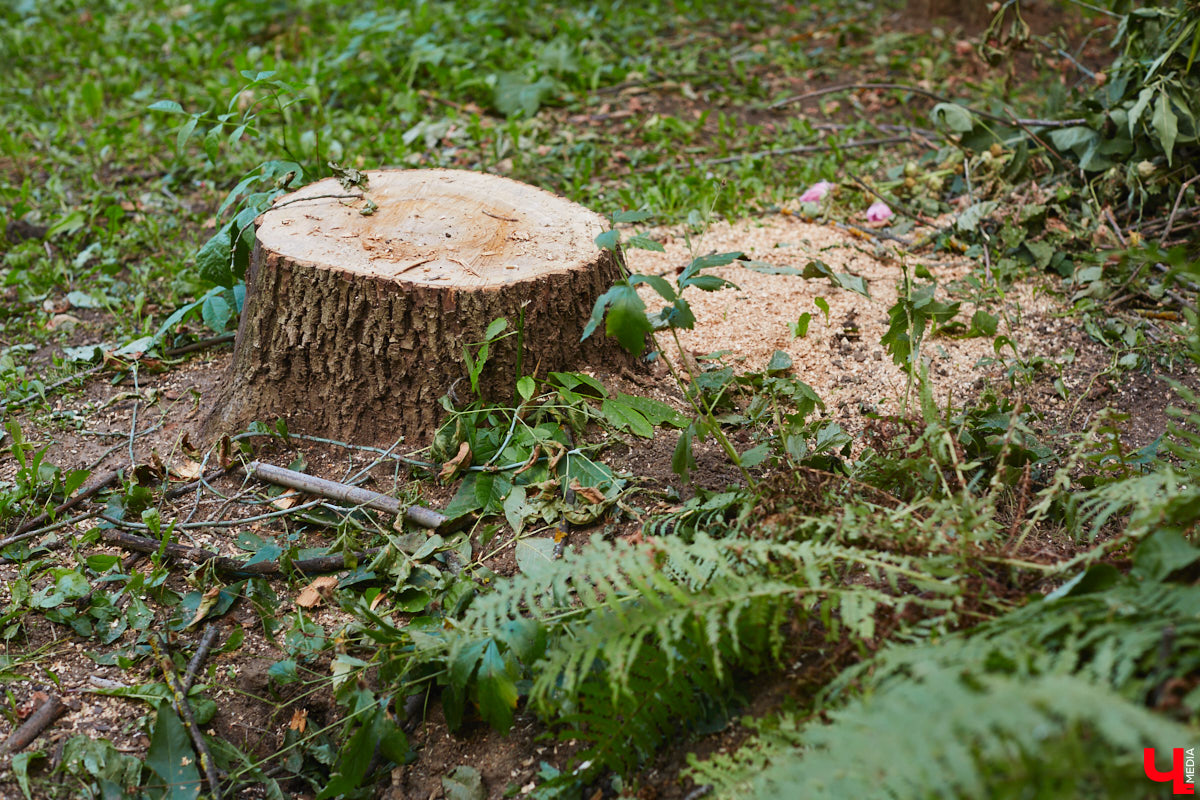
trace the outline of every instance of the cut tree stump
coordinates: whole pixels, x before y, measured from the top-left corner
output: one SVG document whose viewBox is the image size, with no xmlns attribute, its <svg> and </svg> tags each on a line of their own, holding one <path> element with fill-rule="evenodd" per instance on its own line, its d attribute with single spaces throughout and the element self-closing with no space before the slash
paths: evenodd
<svg viewBox="0 0 1200 800">
<path fill-rule="evenodd" d="M 621 275 L 616 260 L 593 241 L 606 227 L 605 218 L 548 192 L 501 177 L 456 170 L 389 170 L 368 172 L 366 189 L 346 189 L 334 178 L 315 183 L 281 199 L 257 220 L 256 243 L 246 278 L 247 293 L 231 365 L 218 400 L 203 427 L 207 438 L 239 429 L 254 420 L 286 419 L 289 430 L 362 444 L 391 445 L 399 436 L 425 441 L 444 412 L 438 400 L 452 390 L 463 403 L 471 397 L 462 347 L 481 342 L 490 322 L 504 316 L 513 332 L 523 319 L 521 360 L 524 373 L 544 377 L 549 371 L 630 365 L 632 358 L 601 330 L 582 343 L 580 337 L 596 299 Z M 493 343 L 480 385 L 486 398 L 511 401 L 518 368 L 517 335 Z"/>
</svg>

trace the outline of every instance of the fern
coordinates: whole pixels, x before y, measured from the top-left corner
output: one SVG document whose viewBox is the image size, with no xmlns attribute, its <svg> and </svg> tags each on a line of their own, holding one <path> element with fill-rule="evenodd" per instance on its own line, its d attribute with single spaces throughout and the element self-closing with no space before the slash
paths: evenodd
<svg viewBox="0 0 1200 800">
<path fill-rule="evenodd" d="M 824 543 L 716 540 L 699 533 L 692 542 L 664 538 L 639 547 L 596 540 L 579 552 L 554 563 L 546 575 L 517 577 L 475 601 L 449 640 L 448 664 L 469 662 L 484 640 L 512 644 L 514 630 L 521 630 L 520 641 L 533 641 L 527 626 L 535 626 L 546 645 L 521 658 L 533 676 L 528 705 L 567 737 L 590 743 L 577 760 L 625 772 L 667 737 L 677 735 L 679 722 L 704 717 L 729 694 L 734 671 L 758 671 L 778 661 L 784 644 L 784 626 L 794 619 L 821 619 L 831 636 L 874 637 L 874 614 L 881 605 L 899 610 L 911 604 L 945 607 L 937 592 L 918 598 L 900 592 L 903 580 L 918 578 L 931 588 L 941 585 L 915 570 L 907 559 Z"/>
<path fill-rule="evenodd" d="M 831 724 L 811 727 L 802 737 L 803 751 L 774 763 L 749 782 L 749 793 L 726 796 L 830 798 L 870 797 L 907 798 L 1083 797 L 1101 788 L 1111 797 L 1131 797 L 1150 788 L 1141 769 L 1142 747 L 1175 747 L 1192 738 L 1192 732 L 1081 678 L 1051 675 L 1028 679 L 991 675 L 972 677 L 953 667 L 927 668 L 917 679 L 896 683 L 831 715 Z"/>
<path fill-rule="evenodd" d="M 741 753 L 692 765 L 695 779 L 714 784 L 721 795 L 738 798 L 779 794 L 817 798 L 857 796 L 873 786 L 872 796 L 915 797 L 1083 796 L 1102 789 L 1114 797 L 1130 797 L 1150 789 L 1141 771 L 1141 747 L 1176 747 L 1195 738 L 1196 733 L 1143 708 L 1166 701 L 1193 719 L 1200 711 L 1200 695 L 1164 699 L 1162 690 L 1200 672 L 1200 587 L 1168 580 L 1200 560 L 1200 553 L 1176 534 L 1163 531 L 1144 541 L 1134 556 L 1134 575 L 1124 578 L 1107 565 L 1094 566 L 1052 595 L 969 631 L 916 645 L 890 647 L 869 661 L 844 671 L 825 691 L 824 703 L 840 704 L 828 725 L 783 716 Z M 911 730 L 912 719 L 924 720 L 918 733 Z"/>
</svg>

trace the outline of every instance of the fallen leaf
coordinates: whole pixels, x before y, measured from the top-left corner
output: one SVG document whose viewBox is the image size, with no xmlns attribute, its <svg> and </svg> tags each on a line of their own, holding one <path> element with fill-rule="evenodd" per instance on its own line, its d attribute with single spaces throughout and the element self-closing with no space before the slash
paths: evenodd
<svg viewBox="0 0 1200 800">
<path fill-rule="evenodd" d="M 547 449 L 551 449 L 555 451 L 550 457 L 547 465 L 549 470 L 553 471 L 561 459 L 566 454 L 567 450 L 566 446 L 561 443 L 554 440 L 546 440 L 544 443 Z"/>
<path fill-rule="evenodd" d="M 203 472 L 203 466 L 198 462 L 186 456 L 180 456 L 169 465 L 167 469 L 169 474 L 179 479 L 188 481 L 195 480 L 201 476 Z"/>
<path fill-rule="evenodd" d="M 606 501 L 604 494 L 594 487 L 586 486 L 581 485 L 577 480 L 573 480 L 570 485 L 569 488 L 589 503 L 594 504 L 600 504 Z"/>
<path fill-rule="evenodd" d="M 186 627 L 192 627 L 205 618 L 211 609 L 215 606 L 223 586 L 217 585 L 206 591 L 202 596 L 194 616 Z"/>
<path fill-rule="evenodd" d="M 311 608 L 330 598 L 338 582 L 338 578 L 334 576 L 320 576 L 315 579 L 300 592 L 295 602 L 299 606 L 303 608 Z"/>
<path fill-rule="evenodd" d="M 303 734 L 307 725 L 307 710 L 302 708 L 295 710 L 289 723 L 289 729 L 297 732 Z"/>
<path fill-rule="evenodd" d="M 299 497 L 299 492 L 289 492 L 275 498 L 271 501 L 272 505 L 278 509 L 283 510 L 289 509 L 295 505 Z"/>
<path fill-rule="evenodd" d="M 369 608 L 371 611 L 375 611 L 378 606 L 383 602 L 387 595 L 387 591 L 380 591 L 370 603 Z"/>
<path fill-rule="evenodd" d="M 535 444 L 533 449 L 527 461 L 518 469 L 512 474 L 519 475 L 531 469 L 536 463 L 540 456 L 541 448 L 541 444 Z"/>
<path fill-rule="evenodd" d="M 439 474 L 439 479 L 444 480 L 449 480 L 455 476 L 460 469 L 467 467 L 471 465 L 471 451 L 469 443 L 465 441 L 460 444 L 457 455 L 448 461 L 444 463 Z"/>
</svg>

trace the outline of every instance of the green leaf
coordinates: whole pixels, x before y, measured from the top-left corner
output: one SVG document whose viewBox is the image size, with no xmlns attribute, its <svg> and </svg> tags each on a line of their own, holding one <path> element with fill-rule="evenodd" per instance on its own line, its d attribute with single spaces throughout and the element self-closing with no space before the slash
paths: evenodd
<svg viewBox="0 0 1200 800">
<path fill-rule="evenodd" d="M 40 750 L 30 752 L 23 752 L 14 754 L 11 759 L 11 766 L 13 774 L 22 792 L 28 800 L 32 800 L 31 788 L 29 780 L 29 765 L 33 760 L 46 758 L 46 754 Z"/>
<path fill-rule="evenodd" d="M 740 459 L 741 465 L 748 468 L 757 466 L 763 462 L 770 453 L 770 447 L 769 443 L 762 443 L 748 450 L 741 454 Z"/>
<path fill-rule="evenodd" d="M 693 423 L 681 431 L 672 456 L 672 471 L 684 480 L 688 479 L 689 472 L 696 467 L 696 461 L 693 452 L 693 440 L 697 434 L 695 424 Z"/>
<path fill-rule="evenodd" d="M 627 249 L 640 249 L 657 252 L 665 252 L 664 245 L 655 240 L 644 235 L 638 235 L 630 236 L 625 240 L 624 245 Z"/>
<path fill-rule="evenodd" d="M 792 333 L 795 338 L 804 338 L 807 334 L 812 317 L 811 313 L 805 312 L 799 316 L 797 321 L 789 326 Z"/>
<path fill-rule="evenodd" d="M 182 156 L 189 140 L 198 122 L 198 116 L 193 115 L 181 126 L 177 134 L 176 147 L 177 155 Z"/>
<path fill-rule="evenodd" d="M 523 530 L 526 520 L 530 519 L 534 513 L 534 508 L 527 502 L 525 486 L 514 486 L 505 499 L 503 505 L 503 511 L 506 519 L 515 534 L 519 536 Z"/>
<path fill-rule="evenodd" d="M 521 572 L 535 580 L 539 580 L 553 571 L 554 553 L 555 544 L 553 540 L 545 537 L 526 537 L 518 540 L 515 549 L 515 554 L 517 565 Z"/>
<path fill-rule="evenodd" d="M 793 360 L 785 351 L 775 350 L 770 358 L 766 368 L 766 373 L 781 373 L 786 371 L 793 366 Z"/>
<path fill-rule="evenodd" d="M 835 287 L 847 289 L 870 299 L 870 297 L 865 280 L 859 276 L 846 273 L 837 273 L 823 261 L 816 259 L 812 259 L 806 265 L 801 275 L 804 279 L 825 278 Z"/>
<path fill-rule="evenodd" d="M 375 751 L 376 744 L 393 737 L 397 731 L 385 712 L 376 706 L 372 710 L 355 733 L 346 743 L 338 754 L 337 762 L 337 770 L 317 796 L 317 800 L 323 800 L 347 794 L 360 787 Z M 390 749 L 395 752 L 394 740 Z"/>
<path fill-rule="evenodd" d="M 655 399 L 624 394 L 620 394 L 616 397 L 621 403 L 636 410 L 652 425 L 656 426 L 667 425 L 678 428 L 685 427 L 689 422 L 688 418 L 666 403 Z"/>
<path fill-rule="evenodd" d="M 669 302 L 675 300 L 677 296 L 675 291 L 670 282 L 660 276 L 650 275 L 634 275 L 629 278 L 631 285 L 645 284 L 649 285 L 662 297 Z"/>
<path fill-rule="evenodd" d="M 830 317 L 830 307 L 825 298 L 819 296 L 814 298 L 814 305 L 822 311 L 826 322 L 828 322 Z"/>
<path fill-rule="evenodd" d="M 653 217 L 652 212 L 641 210 L 628 210 L 615 213 L 612 217 L 613 224 L 628 223 L 636 223 L 645 221 Z"/>
<path fill-rule="evenodd" d="M 158 706 L 156 718 L 145 763 L 165 785 L 164 800 L 193 800 L 199 797 L 201 790 L 201 779 L 197 766 L 197 760 L 186 730 L 183 724 L 167 702 L 163 701 Z"/>
<path fill-rule="evenodd" d="M 504 72 L 497 75 L 493 95 L 493 104 L 497 111 L 506 116 L 511 116 L 523 112 L 526 117 L 534 116 L 543 100 L 555 86 L 554 82 L 544 77 L 530 83 L 521 72 Z"/>
<path fill-rule="evenodd" d="M 199 250 L 196 255 L 196 264 L 201 278 L 206 281 L 224 287 L 230 287 L 235 283 L 232 270 L 233 225 L 231 221 L 218 230 Z"/>
<path fill-rule="evenodd" d="M 1152 124 L 1158 135 L 1159 140 L 1168 159 L 1168 164 L 1172 164 L 1174 147 L 1178 136 L 1178 118 L 1172 107 L 1170 97 L 1165 87 L 1159 94 L 1152 120 Z"/>
<path fill-rule="evenodd" d="M 183 108 L 177 101 L 163 100 L 154 103 L 147 107 L 149 110 L 158 111 L 169 113 L 181 114 L 185 113 Z"/>
<path fill-rule="evenodd" d="M 509 326 L 506 318 L 500 317 L 491 322 L 485 332 L 484 337 L 484 341 L 492 341 Z"/>
<path fill-rule="evenodd" d="M 609 423 L 616 429 L 628 431 L 640 437 L 649 439 L 653 437 L 653 427 L 645 417 L 635 409 L 616 399 L 604 399 L 601 405 L 601 412 Z"/>
<path fill-rule="evenodd" d="M 597 247 L 603 250 L 615 250 L 620 242 L 620 237 L 618 231 L 614 230 L 607 230 L 598 235 L 594 241 Z"/>
<path fill-rule="evenodd" d="M 1108 564 L 1094 564 L 1044 597 L 1044 602 L 1050 602 L 1068 596 L 1079 596 L 1106 590 L 1117 583 L 1121 579 L 1121 575 L 1116 568 Z"/>
<path fill-rule="evenodd" d="M 532 397 L 536 389 L 536 382 L 531 376 L 523 376 L 517 381 L 516 388 L 518 394 L 524 401 L 528 402 Z"/>
<path fill-rule="evenodd" d="M 967 133 L 974 127 L 974 120 L 970 111 L 959 104 L 942 102 L 935 105 L 930 113 L 931 118 L 935 125 L 943 129 L 956 133 Z"/>
<path fill-rule="evenodd" d="M 1173 573 L 1200 561 L 1200 550 L 1192 546 L 1179 532 L 1172 530 L 1160 530 L 1150 536 L 1140 544 L 1134 554 L 1133 574 L 1156 581 L 1164 581 Z"/>
<path fill-rule="evenodd" d="M 519 695 L 515 682 L 516 674 L 515 664 L 509 664 L 501 655 L 494 641 L 489 641 L 482 657 L 478 670 L 476 688 L 480 712 L 483 719 L 500 732 L 506 734 L 512 726 L 513 715 Z"/>
<path fill-rule="evenodd" d="M 626 283 L 616 285 L 606 293 L 611 295 L 606 321 L 606 334 L 615 337 L 624 348 L 635 356 L 640 356 L 645 348 L 645 337 L 652 330 L 652 326 L 645 312 L 645 305 L 632 286 Z"/>
<path fill-rule="evenodd" d="M 459 765 L 441 778 L 445 800 L 486 800 L 486 794 L 479 771 L 475 768 L 467 765 Z"/>
<path fill-rule="evenodd" d="M 738 288 L 735 284 L 725 279 L 711 275 L 697 275 L 687 279 L 680 278 L 679 285 L 681 289 L 685 288 L 689 286 L 693 286 L 700 290 L 709 292 L 716 291 L 726 288 Z"/>
<path fill-rule="evenodd" d="M 800 269 L 789 266 L 775 266 L 765 262 L 759 261 L 747 261 L 740 264 L 743 268 L 764 274 L 779 275 L 799 276 L 803 273 Z"/>
<path fill-rule="evenodd" d="M 970 337 L 981 336 L 995 336 L 998 328 L 999 319 L 996 317 L 980 309 L 975 311 L 972 317 L 969 329 L 966 336 Z"/>
<path fill-rule="evenodd" d="M 220 295 L 214 295 L 207 298 L 203 303 L 201 309 L 202 317 L 206 325 L 218 334 L 224 332 L 233 314 L 233 310 L 225 298 Z"/>
<path fill-rule="evenodd" d="M 963 211 L 955 221 L 957 229 L 961 232 L 973 232 L 978 230 L 980 224 L 1000 206 L 998 201 L 987 201 L 973 204 Z"/>
</svg>

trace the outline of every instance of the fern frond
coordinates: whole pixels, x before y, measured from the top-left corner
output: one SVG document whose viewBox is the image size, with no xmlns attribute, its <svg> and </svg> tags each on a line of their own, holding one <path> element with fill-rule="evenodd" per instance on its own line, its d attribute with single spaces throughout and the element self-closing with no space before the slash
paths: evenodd
<svg viewBox="0 0 1200 800">
<path fill-rule="evenodd" d="M 910 597 L 896 590 L 905 579 L 920 579 L 930 586 L 938 585 L 905 558 L 827 543 L 718 540 L 699 533 L 691 543 L 672 538 L 637 546 L 598 540 L 561 560 L 536 578 L 520 575 L 474 602 L 459 625 L 450 649 L 458 653 L 483 637 L 498 635 L 521 620 L 538 623 L 546 633 L 547 648 L 531 668 L 534 678 L 528 701 L 544 718 L 568 727 L 568 736 L 594 742 L 584 757 L 618 769 L 627 768 L 666 735 L 675 733 L 678 720 L 696 717 L 705 707 L 697 699 L 725 697 L 734 670 L 758 670 L 779 659 L 784 643 L 783 626 L 794 618 L 820 618 L 849 637 L 873 638 L 875 610 L 882 605 L 899 609 L 911 603 L 942 606 L 944 600 Z M 859 574 L 871 580 L 849 580 Z"/>
<path fill-rule="evenodd" d="M 1172 748 L 1192 739 L 1194 733 L 1081 678 L 1053 674 L 1030 679 L 991 675 L 971 678 L 953 667 L 927 670 L 919 679 L 896 683 L 831 715 L 831 724 L 810 726 L 801 739 L 804 747 L 775 762 L 750 782 L 750 793 L 728 797 L 803 797 L 807 799 L 863 797 L 913 798 L 1080 797 L 1101 789 L 1113 797 L 1135 797 L 1150 788 L 1142 771 L 1142 747 Z"/>
</svg>

